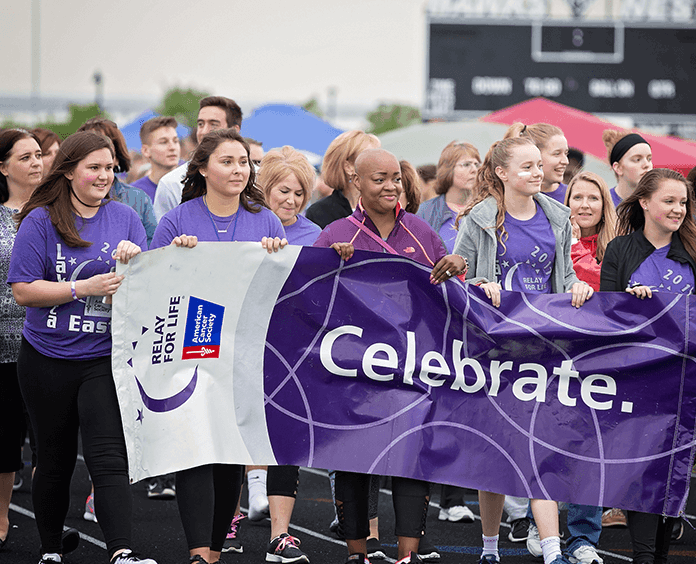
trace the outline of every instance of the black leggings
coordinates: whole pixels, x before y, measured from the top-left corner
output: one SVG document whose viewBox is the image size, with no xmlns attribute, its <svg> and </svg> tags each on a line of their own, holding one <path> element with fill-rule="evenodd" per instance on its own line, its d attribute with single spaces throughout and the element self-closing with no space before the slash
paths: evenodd
<svg viewBox="0 0 696 564">
<path fill-rule="evenodd" d="M 16 363 L 0 363 L 0 473 L 9 473 L 19 471 L 23 466 L 21 450 L 26 433 L 26 426 L 23 402 L 19 387 Z"/>
<path fill-rule="evenodd" d="M 664 518 L 660 515 L 627 510 L 628 525 L 633 547 L 633 564 L 663 564 L 667 563 L 673 525 L 676 519 L 671 517 Z"/>
<path fill-rule="evenodd" d="M 23 339 L 18 360 L 19 381 L 36 439 L 37 463 L 32 486 L 32 497 L 43 553 L 62 553 L 61 534 L 70 501 L 70 483 L 78 454 L 78 431 L 81 435 L 85 461 L 94 485 L 95 512 L 104 535 L 110 559 L 117 550 L 130 548 L 132 503 L 129 482 L 126 449 L 119 408 L 112 375 L 110 356 L 78 361 L 45 357 Z"/>
<path fill-rule="evenodd" d="M 208 547 L 213 551 L 221 552 L 232 519 L 234 515 L 244 475 L 244 466 L 227 464 L 211 464 L 176 472 L 176 499 L 189 550 Z"/>
<path fill-rule="evenodd" d="M 371 475 L 340 471 L 336 471 L 335 486 L 336 507 L 339 520 L 342 526 L 346 539 L 351 540 L 363 539 L 369 537 L 369 520 L 368 516 Z M 429 483 L 409 478 L 397 477 L 392 477 L 392 496 L 395 515 L 395 535 L 399 537 L 419 538 L 424 534 L 429 501 Z"/>
<path fill-rule="evenodd" d="M 299 466 L 282 465 L 280 466 L 268 466 L 267 475 L 267 495 L 270 496 L 296 497 L 299 484 Z"/>
</svg>

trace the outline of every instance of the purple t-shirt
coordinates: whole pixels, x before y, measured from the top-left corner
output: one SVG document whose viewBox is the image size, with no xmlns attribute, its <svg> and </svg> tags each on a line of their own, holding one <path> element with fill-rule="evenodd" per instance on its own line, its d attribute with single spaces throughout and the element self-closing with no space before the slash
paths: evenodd
<svg viewBox="0 0 696 564">
<path fill-rule="evenodd" d="M 541 192 L 544 194 L 552 198 L 560 203 L 565 205 L 565 197 L 567 190 L 567 185 L 560 183 L 558 187 L 554 191 L 550 192 Z"/>
<path fill-rule="evenodd" d="M 125 204 L 109 200 L 92 218 L 75 217 L 80 237 L 93 244 L 88 247 L 68 247 L 55 229 L 45 208 L 34 209 L 23 221 L 17 234 L 10 264 L 8 283 L 42 280 L 57 282 L 87 279 L 95 275 L 109 272 L 116 264 L 113 254 L 120 240 L 129 240 L 147 250 L 146 233 L 136 212 Z M 111 355 L 111 304 L 104 304 L 101 296 L 90 296 L 52 307 L 28 307 L 23 335 L 34 348 L 46 356 L 74 360 L 90 359 Z"/>
<path fill-rule="evenodd" d="M 694 275 L 689 264 L 679 262 L 667 257 L 671 244 L 654 251 L 632 274 L 629 281 L 629 286 L 636 284 L 647 286 L 654 292 L 683 293 L 688 294 L 692 292 L 694 287 Z"/>
<path fill-rule="evenodd" d="M 616 189 L 616 187 L 614 187 L 610 189 L 610 194 L 615 207 L 619 207 L 617 206 L 624 200 L 617 194 Z"/>
<path fill-rule="evenodd" d="M 154 203 L 155 193 L 157 188 L 157 184 L 153 183 L 147 175 L 131 183 L 131 186 L 137 187 L 146 192 L 150 198 Z"/>
<path fill-rule="evenodd" d="M 535 216 L 528 220 L 519 220 L 506 213 L 504 225 L 508 235 L 504 248 L 498 241 L 497 264 L 497 271 L 502 288 L 508 290 L 529 293 L 551 293 L 551 275 L 555 258 L 555 238 L 550 223 L 541 207 L 537 203 Z"/>
<path fill-rule="evenodd" d="M 448 253 L 452 254 L 458 232 L 455 228 L 455 215 L 452 211 L 450 216 L 443 224 L 440 228 L 439 234 L 446 246 Z"/>
<path fill-rule="evenodd" d="M 169 245 L 176 236 L 183 234 L 197 236 L 199 241 L 215 242 L 246 241 L 261 241 L 263 237 L 278 237 L 282 238 L 286 236 L 280 219 L 267 208 L 262 208 L 259 213 L 253 213 L 248 211 L 240 204 L 237 212 L 231 216 L 222 217 L 211 214 L 203 201 L 202 196 L 181 204 L 168 212 L 161 218 L 154 235 L 150 248 L 154 249 Z"/>
<path fill-rule="evenodd" d="M 290 244 L 308 246 L 312 246 L 321 232 L 321 228 L 317 225 L 303 216 L 298 214 L 297 219 L 292 225 L 284 226 L 287 240 Z"/>
</svg>

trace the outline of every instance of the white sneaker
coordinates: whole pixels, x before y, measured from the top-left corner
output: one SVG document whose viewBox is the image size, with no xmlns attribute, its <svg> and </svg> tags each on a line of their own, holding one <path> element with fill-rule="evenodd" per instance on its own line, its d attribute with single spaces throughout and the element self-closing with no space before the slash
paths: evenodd
<svg viewBox="0 0 696 564">
<path fill-rule="evenodd" d="M 528 532 L 528 536 L 526 542 L 526 546 L 529 553 L 533 556 L 538 558 L 542 556 L 543 552 L 541 546 L 540 538 L 538 530 L 535 524 L 530 523 Z"/>
<path fill-rule="evenodd" d="M 446 509 L 441 507 L 438 517 L 438 519 L 442 521 L 459 522 L 471 522 L 475 521 L 473 512 L 466 506 L 456 506 Z"/>
<path fill-rule="evenodd" d="M 582 545 L 573 551 L 569 559 L 572 564 L 603 564 L 603 559 L 598 554 L 593 546 L 589 545 Z"/>
<path fill-rule="evenodd" d="M 110 564 L 158 564 L 155 560 L 148 558 L 141 557 L 139 554 L 135 553 L 130 550 L 125 550 L 113 558 L 110 562 Z"/>
</svg>

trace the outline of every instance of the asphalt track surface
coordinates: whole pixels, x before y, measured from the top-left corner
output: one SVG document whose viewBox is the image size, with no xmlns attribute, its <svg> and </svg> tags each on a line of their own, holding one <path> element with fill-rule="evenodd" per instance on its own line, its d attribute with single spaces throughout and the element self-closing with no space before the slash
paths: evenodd
<svg viewBox="0 0 696 564">
<path fill-rule="evenodd" d="M 324 470 L 302 469 L 300 475 L 301 481 L 290 532 L 302 540 L 301 548 L 309 555 L 312 564 L 343 564 L 347 556 L 345 545 L 328 530 L 334 515 L 328 478 Z M 185 540 L 179 518 L 176 501 L 148 500 L 144 483 L 132 485 L 133 503 L 133 527 L 134 549 L 156 560 L 160 564 L 185 564 L 189 561 Z M 427 522 L 427 533 L 432 543 L 441 550 L 441 564 L 477 563 L 481 545 L 480 521 L 466 524 L 438 521 L 439 487 L 434 490 Z M 83 521 L 84 502 L 90 490 L 87 471 L 83 461 L 79 459 L 72 482 L 71 505 L 65 526 L 77 528 L 83 537 L 77 551 L 64 556 L 66 564 L 99 564 L 108 562 L 99 524 Z M 39 540 L 32 509 L 28 472 L 25 468 L 23 487 L 14 493 L 10 513 L 11 528 L 8 543 L 0 555 L 0 564 L 37 564 Z M 246 519 L 241 524 L 240 535 L 244 549 L 242 554 L 226 553 L 220 561 L 226 564 L 259 564 L 265 561 L 265 552 L 270 533 L 270 523 L 267 519 L 253 523 Z M 631 562 L 630 539 L 627 529 L 609 528 L 602 532 L 599 549 L 606 564 Z M 380 537 L 388 560 L 373 560 L 373 564 L 396 561 L 393 512 L 389 490 L 383 489 L 380 495 Z M 542 560 L 530 556 L 523 543 L 513 543 L 506 540 L 510 525 L 501 526 L 501 556 L 503 564 L 542 564 Z M 683 538 L 671 546 L 670 563 L 683 564 L 696 562 L 696 531 L 686 524 Z M 473 491 L 467 498 L 467 505 L 478 515 L 476 496 Z M 242 497 L 243 511 L 247 500 L 245 491 Z"/>
</svg>

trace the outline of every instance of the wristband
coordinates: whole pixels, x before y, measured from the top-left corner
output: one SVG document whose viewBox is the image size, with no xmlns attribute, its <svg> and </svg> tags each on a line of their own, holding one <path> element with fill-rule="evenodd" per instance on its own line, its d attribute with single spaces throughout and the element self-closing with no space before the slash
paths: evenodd
<svg viewBox="0 0 696 564">
<path fill-rule="evenodd" d="M 76 283 L 75 281 L 71 281 L 70 283 L 72 298 L 73 300 L 77 300 L 79 298 L 78 297 L 76 293 Z"/>
</svg>

